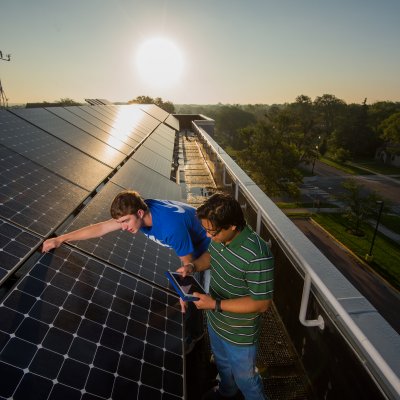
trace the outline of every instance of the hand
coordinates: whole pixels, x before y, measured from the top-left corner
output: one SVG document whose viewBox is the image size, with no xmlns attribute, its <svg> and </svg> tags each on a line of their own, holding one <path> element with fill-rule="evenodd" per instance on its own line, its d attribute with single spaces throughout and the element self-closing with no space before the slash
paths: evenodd
<svg viewBox="0 0 400 400">
<path fill-rule="evenodd" d="M 194 271 L 194 267 L 192 263 L 188 263 L 188 264 L 183 265 L 175 271 L 181 274 L 184 277 L 193 273 Z"/>
<path fill-rule="evenodd" d="M 199 298 L 199 300 L 194 302 L 195 306 L 199 309 L 209 310 L 213 310 L 215 307 L 216 302 L 210 295 L 198 293 L 199 292 L 194 292 L 193 295 L 194 296 Z"/>
<path fill-rule="evenodd" d="M 43 244 L 42 249 L 42 253 L 45 253 L 55 248 L 59 248 L 62 243 L 62 241 L 60 238 L 56 237 L 57 238 L 53 238 L 46 240 Z"/>
</svg>

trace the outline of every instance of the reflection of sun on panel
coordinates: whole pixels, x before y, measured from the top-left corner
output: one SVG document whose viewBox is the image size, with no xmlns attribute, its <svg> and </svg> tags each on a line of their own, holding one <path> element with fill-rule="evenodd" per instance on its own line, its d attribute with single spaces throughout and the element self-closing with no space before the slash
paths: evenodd
<svg viewBox="0 0 400 400">
<path fill-rule="evenodd" d="M 142 79 L 150 85 L 158 87 L 167 87 L 172 85 L 178 81 L 182 74 L 183 70 L 183 59 L 180 49 L 172 42 L 163 38 L 154 38 L 143 43 L 138 50 L 136 58 L 136 65 Z"/>
<path fill-rule="evenodd" d="M 144 112 L 139 109 L 133 109 L 132 105 L 127 107 L 120 107 L 118 111 L 117 117 L 113 123 L 113 127 L 110 131 L 111 135 L 123 141 L 131 136 L 134 129 L 141 125 L 146 116 Z M 111 141 L 109 144 L 111 145 Z"/>
</svg>

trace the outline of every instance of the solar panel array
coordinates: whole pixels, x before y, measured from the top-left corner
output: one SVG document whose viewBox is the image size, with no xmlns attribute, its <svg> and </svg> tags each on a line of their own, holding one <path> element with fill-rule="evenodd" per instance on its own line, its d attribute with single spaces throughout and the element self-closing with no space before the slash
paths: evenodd
<svg viewBox="0 0 400 400">
<path fill-rule="evenodd" d="M 0 303 L 0 399 L 182 399 L 184 395 L 183 321 L 177 297 L 169 290 L 164 272 L 179 267 L 179 260 L 172 250 L 160 246 L 141 234 L 133 235 L 127 232 L 115 232 L 101 238 L 63 245 L 49 254 L 39 255 L 38 250 L 45 239 L 54 232 L 58 234 L 109 218 L 109 206 L 113 197 L 121 190 L 132 188 L 139 191 L 144 197 L 182 200 L 180 187 L 170 179 L 174 166 L 175 131 L 161 122 L 170 116 L 156 107 L 139 105 L 117 106 L 95 101 L 93 106 L 53 107 L 45 109 L 14 109 L 0 112 L 0 283 L 4 284 L 22 264 L 25 272 Z"/>
</svg>

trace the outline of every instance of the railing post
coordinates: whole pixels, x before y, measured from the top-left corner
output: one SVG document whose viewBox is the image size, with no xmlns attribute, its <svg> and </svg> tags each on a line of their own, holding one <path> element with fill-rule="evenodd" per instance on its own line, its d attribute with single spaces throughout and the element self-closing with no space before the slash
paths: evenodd
<svg viewBox="0 0 400 400">
<path fill-rule="evenodd" d="M 231 187 L 232 185 L 232 183 L 227 184 L 226 181 L 226 168 L 224 164 L 223 166 L 223 183 L 225 187 Z"/>
<path fill-rule="evenodd" d="M 321 315 L 318 316 L 318 319 L 312 320 L 306 320 L 306 315 L 309 297 L 311 289 L 311 277 L 309 273 L 306 273 L 304 279 L 304 283 L 301 304 L 299 316 L 299 319 L 302 324 L 307 327 L 311 327 L 318 326 L 322 331 L 324 328 L 324 321 Z"/>
<path fill-rule="evenodd" d="M 261 229 L 261 225 L 262 215 L 261 210 L 259 207 L 257 210 L 257 216 L 256 229 L 256 233 L 260 235 Z"/>
</svg>

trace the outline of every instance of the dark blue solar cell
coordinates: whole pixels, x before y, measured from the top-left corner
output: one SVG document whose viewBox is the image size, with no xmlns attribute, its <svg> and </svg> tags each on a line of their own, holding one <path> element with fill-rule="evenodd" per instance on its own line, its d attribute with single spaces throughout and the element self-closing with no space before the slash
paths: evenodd
<svg viewBox="0 0 400 400">
<path fill-rule="evenodd" d="M 97 347 L 95 344 L 84 339 L 76 337 L 73 341 L 69 350 L 68 355 L 72 358 L 87 364 L 91 364 L 95 355 Z"/>
<path fill-rule="evenodd" d="M 29 373 L 24 375 L 24 376 L 13 397 L 13 399 L 18 400 L 35 400 L 42 399 L 46 398 L 53 385 L 52 381 L 37 375 Z"/>
<path fill-rule="evenodd" d="M 21 379 L 24 374 L 22 370 L 20 369 L 4 363 L 0 361 L 0 372 L 1 380 L 0 391 L 0 395 L 7 399 L 11 397 Z"/>
<path fill-rule="evenodd" d="M 29 370 L 34 373 L 45 377 L 49 379 L 55 379 L 59 372 L 64 361 L 64 357 L 52 351 L 42 348 L 38 350 L 29 367 Z"/>
<path fill-rule="evenodd" d="M 86 390 L 95 395 L 101 396 L 103 398 L 110 398 L 115 378 L 116 377 L 112 374 L 96 368 L 92 368 L 90 371 L 86 386 Z"/>
<path fill-rule="evenodd" d="M 50 395 L 49 400 L 80 400 L 82 394 L 80 390 L 77 390 L 62 384 L 56 384 L 53 388 Z"/>
<path fill-rule="evenodd" d="M 98 346 L 93 363 L 93 365 L 101 369 L 114 373 L 116 372 L 118 367 L 120 356 L 119 352 L 107 348 L 103 346 Z"/>
</svg>

